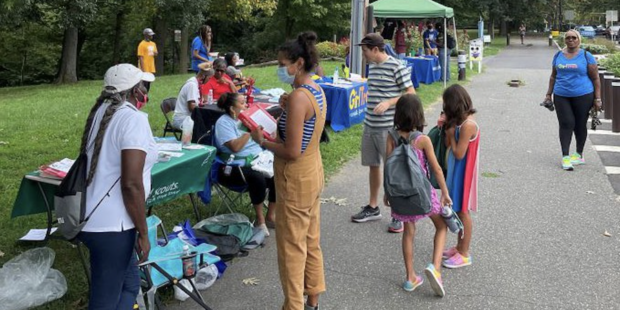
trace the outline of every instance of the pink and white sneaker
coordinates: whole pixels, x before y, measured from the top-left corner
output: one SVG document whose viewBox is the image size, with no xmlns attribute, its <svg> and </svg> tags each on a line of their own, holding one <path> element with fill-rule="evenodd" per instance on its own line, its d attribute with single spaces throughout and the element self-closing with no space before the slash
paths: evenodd
<svg viewBox="0 0 620 310">
<path fill-rule="evenodd" d="M 459 268 L 471 265 L 472 264 L 472 260 L 471 255 L 469 256 L 464 256 L 457 252 L 457 253 L 448 259 L 444 261 L 442 265 L 446 268 L 453 269 Z"/>
<path fill-rule="evenodd" d="M 443 251 L 442 255 L 442 259 L 448 259 L 453 256 L 458 252 L 456 248 L 457 247 L 453 247 L 448 249 L 444 251 Z"/>
</svg>

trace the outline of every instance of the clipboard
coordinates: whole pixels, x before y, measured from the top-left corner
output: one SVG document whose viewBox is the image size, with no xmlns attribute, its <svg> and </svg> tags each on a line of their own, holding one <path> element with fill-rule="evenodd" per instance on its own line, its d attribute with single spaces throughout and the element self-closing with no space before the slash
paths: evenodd
<svg viewBox="0 0 620 310">
<path fill-rule="evenodd" d="M 277 124 L 275 119 L 267 112 L 265 108 L 258 104 L 254 104 L 249 108 L 240 113 L 239 119 L 248 129 L 253 130 L 259 126 L 263 126 L 263 134 L 266 139 L 273 142 L 277 135 Z"/>
</svg>

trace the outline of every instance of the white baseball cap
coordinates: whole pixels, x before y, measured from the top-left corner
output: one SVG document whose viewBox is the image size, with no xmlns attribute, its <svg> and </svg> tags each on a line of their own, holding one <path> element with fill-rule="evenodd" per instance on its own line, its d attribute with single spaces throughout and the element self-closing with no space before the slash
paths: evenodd
<svg viewBox="0 0 620 310">
<path fill-rule="evenodd" d="M 155 35 L 155 34 L 151 28 L 146 28 L 143 30 L 143 34 L 151 35 Z"/>
<path fill-rule="evenodd" d="M 104 87 L 113 87 L 117 92 L 121 92 L 130 89 L 136 85 L 141 81 L 152 82 L 156 79 L 152 73 L 144 72 L 131 64 L 124 63 L 124 64 L 115 65 L 107 70 L 104 77 Z"/>
</svg>

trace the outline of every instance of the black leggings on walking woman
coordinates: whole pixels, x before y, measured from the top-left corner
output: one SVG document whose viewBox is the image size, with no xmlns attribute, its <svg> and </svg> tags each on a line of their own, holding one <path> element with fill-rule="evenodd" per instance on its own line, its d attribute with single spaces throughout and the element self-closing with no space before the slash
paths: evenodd
<svg viewBox="0 0 620 310">
<path fill-rule="evenodd" d="M 576 141 L 576 152 L 582 155 L 587 135 L 587 121 L 589 116 L 589 112 L 593 105 L 593 101 L 594 97 L 593 92 L 585 95 L 577 97 L 566 97 L 554 95 L 554 103 L 557 116 L 559 123 L 559 135 L 563 156 L 569 156 L 569 148 L 571 143 L 573 131 L 574 132 Z"/>
</svg>

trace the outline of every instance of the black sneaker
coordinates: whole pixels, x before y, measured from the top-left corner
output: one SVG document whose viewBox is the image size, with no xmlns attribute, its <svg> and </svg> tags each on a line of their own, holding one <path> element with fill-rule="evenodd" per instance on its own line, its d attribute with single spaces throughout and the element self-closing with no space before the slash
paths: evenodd
<svg viewBox="0 0 620 310">
<path fill-rule="evenodd" d="M 379 207 L 374 208 L 369 205 L 362 207 L 362 210 L 358 213 L 352 216 L 351 219 L 354 222 L 360 223 L 370 221 L 378 220 L 382 218 Z"/>
</svg>

